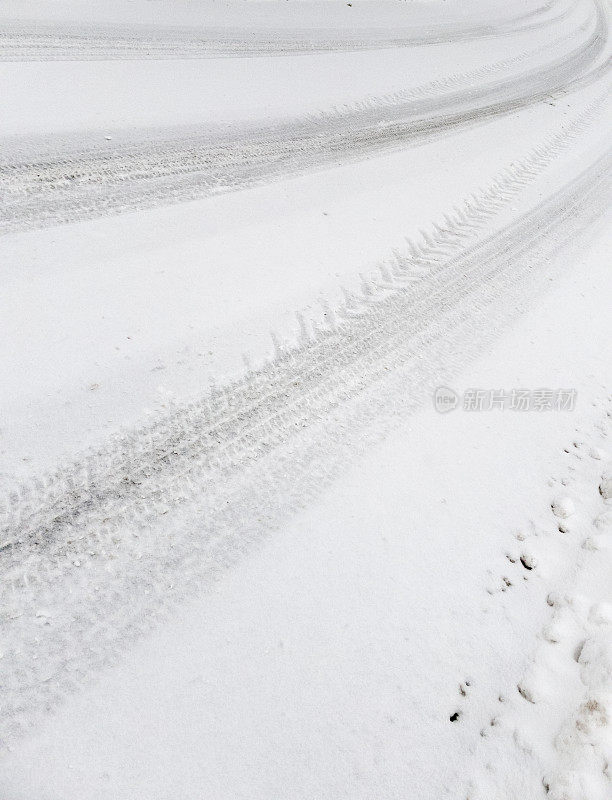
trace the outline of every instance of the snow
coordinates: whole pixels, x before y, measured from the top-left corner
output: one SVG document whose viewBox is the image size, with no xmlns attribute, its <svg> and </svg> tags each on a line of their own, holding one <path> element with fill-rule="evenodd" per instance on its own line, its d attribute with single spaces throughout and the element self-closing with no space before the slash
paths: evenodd
<svg viewBox="0 0 612 800">
<path fill-rule="evenodd" d="M 0 136 L 25 135 L 42 136 L 86 130 L 114 133 L 115 129 L 134 127 L 220 125 L 264 118 L 277 119 L 317 112 L 373 96 L 391 94 L 447 77 L 450 73 L 459 74 L 526 53 L 533 53 L 531 63 L 543 62 L 547 45 L 589 17 L 588 10 L 581 6 L 570 16 L 542 31 L 527 31 L 506 40 L 478 39 L 460 50 L 454 43 L 429 45 L 426 58 L 418 47 L 356 52 L 339 52 L 251 58 L 246 66 L 242 58 L 173 61 L 154 60 L 0 63 L 0 80 L 4 88 Z M 64 90 L 69 81 L 70 93 Z"/>
<path fill-rule="evenodd" d="M 46 725 L 4 763 L 10 797 L 152 798 L 310 796 L 403 798 L 406 786 L 418 786 L 422 798 L 462 797 L 458 790 L 473 760 L 473 737 L 494 715 L 502 726 L 508 705 L 524 725 L 516 687 L 551 611 L 545 599 L 555 581 L 554 538 L 548 481 L 568 462 L 563 449 L 578 435 L 586 440 L 602 412 L 588 401 L 609 377 L 609 360 L 600 348 L 581 354 L 574 345 L 585 314 L 593 315 L 592 337 L 603 342 L 610 331 L 603 288 L 610 288 L 610 272 L 598 255 L 579 258 L 577 266 L 520 325 L 507 333 L 493 350 L 464 372 L 456 386 L 559 385 L 571 373 L 581 398 L 577 412 L 553 415 L 498 412 L 438 414 L 428 407 L 391 440 L 362 456 L 325 497 L 227 574 L 213 590 L 181 610 L 160 631 L 132 651 L 121 664 Z M 542 528 L 535 541 L 541 554 L 533 577 L 504 556 L 516 530 L 524 526 Z M 568 685 L 547 677 L 532 688 L 541 710 L 541 693 Z M 508 591 L 488 595 L 484 587 L 504 574 L 513 582 Z M 504 768 L 517 770 L 516 747 L 502 755 Z M 606 611 L 594 606 L 591 619 L 607 621 Z M 493 797 L 530 796 L 503 792 L 501 781 Z M 580 669 L 570 656 L 560 666 Z M 462 715 L 454 726 L 448 718 L 458 710 Z M 465 697 L 458 689 L 468 679 Z"/>
<path fill-rule="evenodd" d="M 522 0 L 512 7 L 501 0 L 492 0 L 484 14 L 481 3 L 476 0 L 445 0 L 442 14 L 437 6 L 432 17 L 431 0 L 407 4 L 384 0 L 374 4 L 366 0 L 357 0 L 350 7 L 335 0 L 299 0 L 285 3 L 263 0 L 247 0 L 247 3 L 224 0 L 180 0 L 170 3 L 145 0 L 109 0 L 103 4 L 92 4 L 85 0 L 54 0 L 53 4 L 42 0 L 6 0 L 2 6 L 2 15 L 7 21 L 31 19 L 39 23 L 54 22 L 103 25 L 116 23 L 122 26 L 137 24 L 164 26 L 186 25 L 198 28 L 205 24 L 231 28 L 235 26 L 248 30 L 254 28 L 330 28 L 345 31 L 353 28 L 370 30 L 380 28 L 387 30 L 402 25 L 409 29 L 426 26 L 430 27 L 449 21 L 456 25 L 459 21 L 482 25 L 484 19 L 496 18 L 503 22 L 538 11 L 542 12 L 548 17 L 571 5 L 565 1 L 545 5 L 539 0 Z"/>
<path fill-rule="evenodd" d="M 612 791 L 612 447 L 609 182 L 609 10 L 596 0 L 572 2 L 309 2 L 70 2 L 3 3 L 0 70 L 4 107 L 0 128 L 6 223 L 0 221 L 0 358 L 4 367 L 0 399 L 0 684 L 0 796 L 5 800 L 360 798 L 439 800 L 606 800 Z M 259 156 L 276 148 L 279 168 L 259 172 Z M 234 44 L 211 54 L 203 30 Z M 217 191 L 200 192 L 219 160 Z M 527 397 L 528 411 L 511 407 L 513 392 Z M 559 393 L 573 399 L 568 408 L 554 406 Z M 286 144 L 307 149 L 297 162 Z M 209 161 L 190 160 L 202 146 Z"/>
<path fill-rule="evenodd" d="M 49 467 L 126 422 L 135 423 L 145 413 L 195 395 L 213 378 L 241 371 L 244 351 L 256 361 L 270 354 L 270 329 L 285 339 L 295 335 L 295 311 L 304 310 L 315 318 L 321 314 L 320 297 L 337 301 L 342 285 L 353 288 L 362 272 L 369 273 L 392 248 L 405 248 L 405 239 L 489 181 L 508 163 L 530 152 L 536 128 L 541 142 L 547 133 L 563 130 L 549 105 L 529 113 L 529 126 L 522 119 L 492 122 L 483 130 L 468 130 L 443 149 L 437 141 L 409 151 L 237 193 L 176 206 L 65 226 L 59 239 L 56 229 L 0 237 L 1 261 L 29 267 L 10 271 L 0 302 L 8 334 L 0 339 L 0 353 L 14 380 L 4 384 L 3 406 L 10 412 L 0 444 L 6 476 L 28 474 L 34 468 Z M 496 144 L 484 167 L 479 152 L 489 140 Z M 26 299 L 31 313 L 25 319 L 20 311 Z M 287 281 L 287 261 L 291 260 L 291 281 Z M 95 261 L 92 269 L 83 270 L 83 264 Z M 377 210 L 388 202 L 384 215 Z"/>
</svg>

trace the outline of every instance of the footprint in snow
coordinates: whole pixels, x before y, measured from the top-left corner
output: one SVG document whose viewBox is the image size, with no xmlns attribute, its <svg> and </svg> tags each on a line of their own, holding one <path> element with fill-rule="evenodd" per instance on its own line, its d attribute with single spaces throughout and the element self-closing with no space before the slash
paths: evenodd
<svg viewBox="0 0 612 800">
<path fill-rule="evenodd" d="M 575 507 L 573 501 L 568 497 L 559 497 L 551 502 L 551 508 L 554 515 L 558 518 L 563 520 L 567 519 L 575 514 Z"/>
<path fill-rule="evenodd" d="M 599 486 L 599 492 L 604 501 L 612 500 L 612 471 L 607 470 L 602 474 L 601 479 Z"/>
</svg>

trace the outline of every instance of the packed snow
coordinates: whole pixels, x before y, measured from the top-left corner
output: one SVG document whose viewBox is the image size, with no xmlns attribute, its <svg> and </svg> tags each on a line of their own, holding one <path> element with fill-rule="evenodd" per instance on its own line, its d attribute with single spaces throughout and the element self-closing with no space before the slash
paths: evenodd
<svg viewBox="0 0 612 800">
<path fill-rule="evenodd" d="M 610 65 L 612 12 L 606 0 L 267 0 L 107 0 L 6 0 L 0 8 L 0 258 L 3 274 L 0 310 L 0 800 L 590 800 L 612 798 L 612 282 Z"/>
</svg>

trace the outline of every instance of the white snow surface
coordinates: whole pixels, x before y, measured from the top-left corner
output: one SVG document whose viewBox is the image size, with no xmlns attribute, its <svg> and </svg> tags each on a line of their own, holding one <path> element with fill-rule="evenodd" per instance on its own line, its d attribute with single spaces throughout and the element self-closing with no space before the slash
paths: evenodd
<svg viewBox="0 0 612 800">
<path fill-rule="evenodd" d="M 0 6 L 0 262 L 3 267 L 0 318 L 0 800 L 340 800 L 606 800 L 612 796 L 612 298 L 610 204 L 610 8 L 599 0 L 431 0 L 427 2 L 212 2 L 10 2 Z M 540 409 L 486 408 L 487 397 L 515 390 L 541 399 Z M 547 391 L 572 396 L 572 408 L 546 407 Z M 433 405 L 438 387 L 459 404 L 446 414 Z M 486 400 L 481 410 L 464 410 L 463 401 L 479 390 Z"/>
</svg>

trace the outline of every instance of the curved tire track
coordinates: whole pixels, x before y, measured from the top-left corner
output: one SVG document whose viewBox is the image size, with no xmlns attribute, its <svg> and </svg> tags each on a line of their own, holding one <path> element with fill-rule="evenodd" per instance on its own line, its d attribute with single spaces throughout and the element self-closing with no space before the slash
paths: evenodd
<svg viewBox="0 0 612 800">
<path fill-rule="evenodd" d="M 155 132 L 133 143 L 73 151 L 56 144 L 54 152 L 31 161 L 7 151 L 0 169 L 0 181 L 3 187 L 0 233 L 36 228 L 195 199 L 247 187 L 312 170 L 366 158 L 378 152 L 426 141 L 458 128 L 479 123 L 533 104 L 560 90 L 567 90 L 599 77 L 608 64 L 593 69 L 607 45 L 607 17 L 598 1 L 595 26 L 585 41 L 545 65 L 528 70 L 520 76 L 504 77 L 480 86 L 447 93 L 442 96 L 403 100 L 390 105 L 387 98 L 344 112 L 327 115 L 323 120 L 303 119 L 286 124 L 248 128 L 240 135 L 228 137 L 221 132 L 195 133 L 157 141 Z"/>
<path fill-rule="evenodd" d="M 600 212 L 603 193 L 610 188 L 610 151 L 526 215 L 483 239 L 482 230 L 500 208 L 543 169 L 586 123 L 580 122 L 526 158 L 520 168 L 508 170 L 485 192 L 451 213 L 443 229 L 410 246 L 412 253 L 381 269 L 382 288 L 365 287 L 362 297 L 348 297 L 340 324 L 332 324 L 233 385 L 217 389 L 202 400 L 84 460 L 57 477 L 43 476 L 12 499 L 2 556 L 2 593 L 4 657 L 1 661 L 3 692 L 0 737 L 5 743 L 79 684 L 91 669 L 104 665 L 183 596 L 210 583 L 228 564 L 320 490 L 367 439 L 380 436 L 421 401 L 430 389 L 482 348 L 483 344 L 546 277 L 551 254 L 585 229 Z"/>
<path fill-rule="evenodd" d="M 136 25 L 130 26 L 61 24 L 5 20 L 0 35 L 0 61 L 175 59 L 287 55 L 344 50 L 348 51 L 420 46 L 509 35 L 537 29 L 565 19 L 578 4 L 577 0 L 553 17 L 547 16 L 556 3 L 550 1 L 532 11 L 501 22 L 476 25 L 462 28 L 457 25 L 429 26 L 424 30 L 401 29 L 392 33 L 386 30 L 353 31 L 349 30 L 334 31 L 322 29 L 287 30 L 283 29 L 245 30 L 238 28 L 207 28 L 203 30 L 191 27 Z"/>
</svg>

